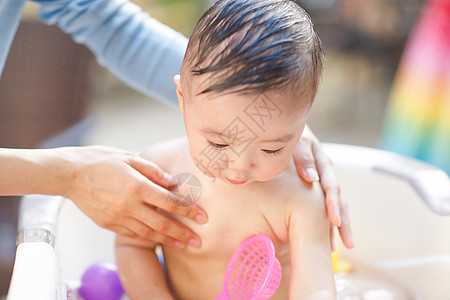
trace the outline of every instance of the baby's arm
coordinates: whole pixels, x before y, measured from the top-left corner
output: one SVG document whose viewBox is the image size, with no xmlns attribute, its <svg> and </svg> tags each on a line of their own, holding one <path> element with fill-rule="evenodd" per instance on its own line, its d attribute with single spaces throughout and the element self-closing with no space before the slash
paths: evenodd
<svg viewBox="0 0 450 300">
<path fill-rule="evenodd" d="M 306 193 L 307 199 L 295 199 L 290 202 L 288 208 L 288 229 L 291 258 L 291 270 L 290 279 L 289 298 L 293 300 L 321 300 L 336 299 L 336 292 L 332 266 L 330 242 L 330 223 L 327 217 L 322 193 L 318 184 L 315 184 L 311 191 Z"/>
<path fill-rule="evenodd" d="M 116 258 L 119 271 L 119 275 L 122 283 L 127 294 L 131 300 L 146 300 L 151 299 L 166 300 L 173 300 L 167 284 L 160 264 L 155 251 L 156 244 L 146 241 L 117 235 L 115 246 Z"/>
<path fill-rule="evenodd" d="M 115 247 L 116 253 L 116 258 L 119 270 L 119 276 L 126 291 L 131 300 L 153 300 L 174 299 L 166 281 L 160 264 L 155 251 L 156 243 L 133 238 L 116 235 L 116 243 Z M 180 147 L 180 139 L 175 140 L 171 140 L 149 146 L 140 153 L 141 157 L 154 161 L 164 170 L 170 171 L 170 167 L 178 155 Z"/>
</svg>

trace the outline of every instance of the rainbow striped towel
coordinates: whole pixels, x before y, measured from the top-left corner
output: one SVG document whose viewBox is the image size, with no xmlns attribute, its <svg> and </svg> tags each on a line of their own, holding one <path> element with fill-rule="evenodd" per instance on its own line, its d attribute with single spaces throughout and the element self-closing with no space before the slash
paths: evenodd
<svg viewBox="0 0 450 300">
<path fill-rule="evenodd" d="M 450 175 L 450 0 L 429 0 L 425 5 L 421 15 L 409 39 L 391 90 L 391 96 L 386 115 L 380 146 L 385 149 L 414 157 L 426 161 L 443 169 Z"/>
</svg>

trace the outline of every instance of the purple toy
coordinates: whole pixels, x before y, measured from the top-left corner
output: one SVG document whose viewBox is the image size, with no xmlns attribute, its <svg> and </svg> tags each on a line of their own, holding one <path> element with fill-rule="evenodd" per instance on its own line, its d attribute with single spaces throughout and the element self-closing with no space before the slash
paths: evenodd
<svg viewBox="0 0 450 300">
<path fill-rule="evenodd" d="M 109 262 L 99 262 L 90 266 L 85 272 L 82 277 L 79 292 L 82 297 L 87 300 L 120 300 L 124 293 L 124 290 L 119 279 L 116 264 Z"/>
</svg>

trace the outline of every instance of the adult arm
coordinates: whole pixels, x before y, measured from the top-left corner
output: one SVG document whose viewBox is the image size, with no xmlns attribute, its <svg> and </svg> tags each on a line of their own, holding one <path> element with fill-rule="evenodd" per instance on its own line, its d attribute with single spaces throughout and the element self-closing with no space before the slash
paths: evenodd
<svg viewBox="0 0 450 300">
<path fill-rule="evenodd" d="M 0 3 L 0 35 L 1 39 L 0 48 L 0 78 L 2 73 L 5 62 L 14 36 L 17 29 L 24 6 L 26 0 L 2 0 Z"/>
<path fill-rule="evenodd" d="M 15 149 L 0 149 L 0 195 L 13 195 L 36 194 L 61 195 L 70 199 L 89 217 L 101 226 L 127 236 L 144 238 L 181 248 L 185 245 L 199 246 L 199 239 L 190 229 L 159 212 L 156 208 L 184 216 L 200 223 L 205 222 L 207 218 L 204 212 L 197 206 L 182 207 L 175 205 L 175 201 L 169 199 L 174 199 L 175 195 L 171 194 L 165 189 L 169 183 L 170 177 L 154 164 L 129 152 L 108 147 L 90 146 L 47 149 L 19 150 Z"/>
<path fill-rule="evenodd" d="M 40 10 L 41 19 L 47 24 L 55 24 L 66 33 L 70 34 L 76 42 L 87 46 L 95 55 L 99 63 L 109 69 L 113 74 L 133 88 L 145 94 L 177 107 L 177 102 L 172 80 L 173 76 L 179 73 L 187 42 L 184 36 L 152 18 L 148 14 L 141 11 L 140 7 L 126 0 L 33 0 L 41 5 Z"/>
</svg>

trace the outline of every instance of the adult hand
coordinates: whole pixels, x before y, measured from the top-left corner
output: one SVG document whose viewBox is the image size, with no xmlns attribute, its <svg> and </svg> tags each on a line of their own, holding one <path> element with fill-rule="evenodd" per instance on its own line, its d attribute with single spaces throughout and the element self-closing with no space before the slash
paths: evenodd
<svg viewBox="0 0 450 300">
<path fill-rule="evenodd" d="M 308 182 L 312 182 L 320 180 L 321 185 L 325 193 L 327 212 L 332 224 L 338 227 L 341 238 L 345 246 L 350 249 L 354 246 L 351 229 L 349 221 L 348 208 L 346 203 L 341 196 L 340 189 L 331 161 L 324 152 L 319 141 L 309 128 L 306 127 L 294 153 L 294 159 L 298 173 L 302 179 Z"/>
<path fill-rule="evenodd" d="M 113 148 L 100 146 L 89 146 L 87 147 L 59 148 L 55 149 L 57 157 L 64 160 L 63 195 L 70 199 L 89 217 L 100 226 L 126 236 L 146 239 L 181 248 L 188 244 L 192 246 L 200 246 L 200 240 L 191 230 L 180 223 L 170 218 L 165 212 L 177 214 L 193 220 L 199 223 L 203 223 L 207 221 L 206 213 L 197 206 L 193 205 L 182 207 L 177 204 L 177 196 L 166 190 L 172 178 L 155 164 L 129 152 Z"/>
</svg>

